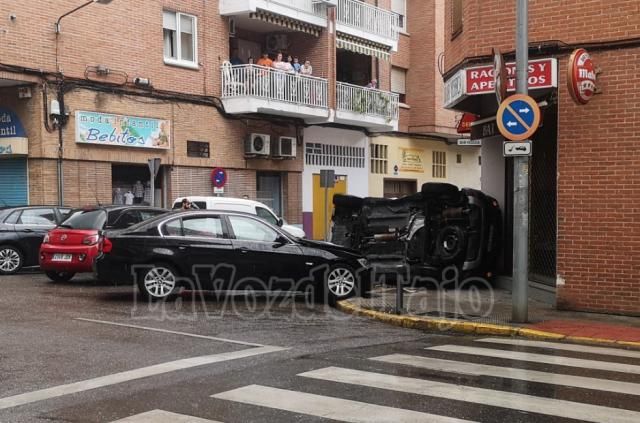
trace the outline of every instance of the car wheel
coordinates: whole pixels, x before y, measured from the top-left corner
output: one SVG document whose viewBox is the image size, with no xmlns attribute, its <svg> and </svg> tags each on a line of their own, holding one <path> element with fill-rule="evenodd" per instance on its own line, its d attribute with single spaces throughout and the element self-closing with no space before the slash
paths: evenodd
<svg viewBox="0 0 640 423">
<path fill-rule="evenodd" d="M 76 273 L 70 272 L 65 272 L 47 271 L 45 273 L 48 278 L 55 282 L 67 282 L 73 278 L 75 274 Z"/>
<path fill-rule="evenodd" d="M 339 264 L 331 267 L 327 273 L 325 279 L 324 288 L 328 294 L 330 300 L 334 300 L 336 301 L 348 298 L 355 294 L 357 287 L 357 282 L 356 275 L 352 268 L 346 265 Z"/>
<path fill-rule="evenodd" d="M 24 257 L 20 250 L 14 247 L 10 246 L 0 246 L 0 274 L 8 275 L 17 273 L 22 267 L 24 262 Z"/>
<path fill-rule="evenodd" d="M 447 226 L 439 232 L 436 243 L 438 252 L 443 261 L 448 262 L 456 261 L 466 249 L 466 238 L 465 231 L 461 228 L 457 226 Z"/>
<path fill-rule="evenodd" d="M 162 264 L 158 264 L 141 271 L 138 280 L 138 286 L 143 296 L 149 299 L 154 300 L 173 299 L 178 289 L 178 274 L 172 267 Z"/>
</svg>

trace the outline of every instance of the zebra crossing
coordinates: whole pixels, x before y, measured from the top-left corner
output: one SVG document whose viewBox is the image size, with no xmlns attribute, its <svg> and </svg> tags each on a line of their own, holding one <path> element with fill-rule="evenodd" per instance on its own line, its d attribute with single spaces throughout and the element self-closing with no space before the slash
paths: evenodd
<svg viewBox="0 0 640 423">
<path fill-rule="evenodd" d="M 221 403 L 270 409 L 278 413 L 277 421 L 300 421 L 300 415 L 346 422 L 397 423 L 495 421 L 484 412 L 470 413 L 473 408 L 451 407 L 444 414 L 441 407 L 431 406 L 436 401 L 451 401 L 455 403 L 494 408 L 502 413 L 515 413 L 529 415 L 531 421 L 566 419 L 588 422 L 640 423 L 640 351 L 508 338 L 485 338 L 475 340 L 472 345 L 445 344 L 418 349 L 409 352 L 367 357 L 355 367 L 331 365 L 295 374 L 297 388 L 251 384 L 210 396 Z M 385 392 L 389 395 L 411 395 L 423 398 L 419 405 L 408 409 L 375 403 L 377 396 L 341 398 L 338 389 L 327 395 L 314 394 L 314 382 L 350 388 L 349 393 L 356 393 L 363 389 Z M 170 422 L 191 423 L 216 422 L 202 417 L 180 415 L 157 410 L 116 421 L 120 423 Z M 479 387 L 470 377 L 506 382 Z M 589 399 L 608 394 L 613 396 L 610 400 L 593 404 Z M 515 386 L 529 387 L 534 384 L 535 389 L 516 392 L 508 391 Z M 566 400 L 556 393 L 572 392 Z M 548 389 L 552 395 L 538 395 Z"/>
</svg>

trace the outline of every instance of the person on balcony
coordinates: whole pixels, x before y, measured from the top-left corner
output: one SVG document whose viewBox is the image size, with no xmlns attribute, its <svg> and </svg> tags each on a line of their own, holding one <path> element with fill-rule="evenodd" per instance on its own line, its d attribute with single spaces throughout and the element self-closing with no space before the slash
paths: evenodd
<svg viewBox="0 0 640 423">
<path fill-rule="evenodd" d="M 313 72 L 313 69 L 309 60 L 306 60 L 300 69 L 300 73 L 303 75 L 311 76 Z"/>
<path fill-rule="evenodd" d="M 290 73 L 294 72 L 292 65 L 288 62 L 283 61 L 283 55 L 280 51 L 276 56 L 276 60 L 272 64 L 273 68 L 279 71 L 274 75 L 275 83 L 273 87 L 274 91 L 274 95 L 278 98 L 282 100 L 290 99 L 291 91 L 291 87 L 287 86 L 286 82 L 287 76 L 283 73 Z"/>
<path fill-rule="evenodd" d="M 299 62 L 299 58 L 296 56 L 294 57 L 293 58 L 293 63 L 292 65 L 296 73 L 300 73 L 301 71 L 302 66 Z"/>
<path fill-rule="evenodd" d="M 378 83 L 377 79 L 373 78 L 375 79 L 371 79 L 371 81 L 367 84 L 366 88 L 373 89 L 377 89 L 378 87 Z"/>
<path fill-rule="evenodd" d="M 234 49 L 230 58 L 230 63 L 234 66 L 243 64 L 242 60 L 239 58 L 237 49 Z"/>
<path fill-rule="evenodd" d="M 269 57 L 268 53 L 264 52 L 263 51 L 261 58 L 257 60 L 257 65 L 270 68 L 272 67 L 273 62 Z"/>
</svg>

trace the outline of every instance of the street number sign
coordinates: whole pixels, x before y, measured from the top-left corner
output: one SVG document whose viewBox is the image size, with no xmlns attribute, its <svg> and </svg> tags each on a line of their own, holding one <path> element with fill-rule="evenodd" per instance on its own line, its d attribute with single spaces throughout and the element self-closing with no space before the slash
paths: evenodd
<svg viewBox="0 0 640 423">
<path fill-rule="evenodd" d="M 515 94 L 503 101 L 499 108 L 496 116 L 496 120 L 500 133 L 509 140 L 514 141 L 522 141 L 530 138 L 537 131 L 540 121 L 540 110 L 535 100 L 527 95 L 521 94 Z"/>
</svg>

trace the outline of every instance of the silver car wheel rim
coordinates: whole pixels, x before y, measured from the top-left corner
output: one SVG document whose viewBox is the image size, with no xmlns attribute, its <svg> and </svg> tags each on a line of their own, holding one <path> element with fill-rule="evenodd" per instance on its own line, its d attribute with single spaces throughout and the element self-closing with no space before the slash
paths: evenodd
<svg viewBox="0 0 640 423">
<path fill-rule="evenodd" d="M 349 269 L 343 268 L 336 268 L 329 273 L 328 280 L 328 287 L 331 293 L 339 297 L 343 297 L 351 293 L 355 286 L 355 278 L 353 274 Z"/>
<path fill-rule="evenodd" d="M 172 271 L 163 267 L 158 267 L 152 269 L 146 273 L 144 280 L 144 285 L 147 292 L 150 295 L 157 298 L 162 298 L 168 296 L 174 291 L 176 284 L 176 278 Z"/>
<path fill-rule="evenodd" d="M 12 249 L 8 248 L 6 249 L 0 250 L 0 270 L 7 272 L 12 272 L 18 269 L 20 262 L 20 257 L 18 253 Z"/>
</svg>

